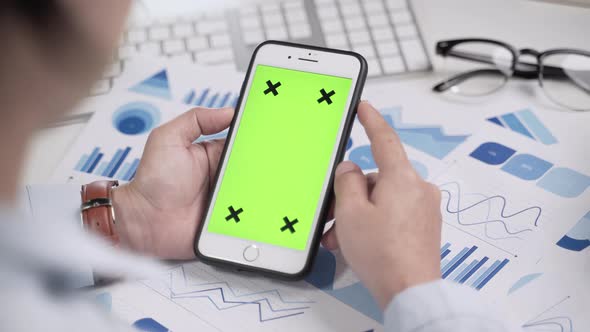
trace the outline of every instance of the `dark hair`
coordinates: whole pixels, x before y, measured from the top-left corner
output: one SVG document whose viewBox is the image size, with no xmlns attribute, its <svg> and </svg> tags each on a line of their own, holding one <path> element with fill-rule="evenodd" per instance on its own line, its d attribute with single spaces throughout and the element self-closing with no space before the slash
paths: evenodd
<svg viewBox="0 0 590 332">
<path fill-rule="evenodd" d="M 5 17 L 10 16 L 30 26 L 33 30 L 40 38 L 49 42 L 54 42 L 60 39 L 60 37 L 70 26 L 70 22 L 59 4 L 57 0 L 0 0 L 0 21 Z"/>
</svg>

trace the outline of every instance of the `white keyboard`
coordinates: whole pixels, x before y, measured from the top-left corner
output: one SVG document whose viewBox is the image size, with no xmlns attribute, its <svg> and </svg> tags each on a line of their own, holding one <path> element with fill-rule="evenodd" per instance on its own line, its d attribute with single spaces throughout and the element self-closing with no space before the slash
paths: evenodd
<svg viewBox="0 0 590 332">
<path fill-rule="evenodd" d="M 238 70 L 245 71 L 254 48 L 261 42 L 268 39 L 281 40 L 351 50 L 360 53 L 367 59 L 369 70 L 369 79 L 431 70 L 431 66 L 411 8 L 407 0 L 284 0 L 253 5 L 246 8 L 232 9 L 216 15 L 204 15 L 178 19 L 170 22 L 156 22 L 128 28 L 123 37 L 114 63 L 94 89 L 93 94 L 104 94 L 111 90 L 114 80 L 125 70 L 125 61 L 143 55 L 172 57 L 199 64 L 212 65 L 226 64 L 235 66 Z"/>
</svg>

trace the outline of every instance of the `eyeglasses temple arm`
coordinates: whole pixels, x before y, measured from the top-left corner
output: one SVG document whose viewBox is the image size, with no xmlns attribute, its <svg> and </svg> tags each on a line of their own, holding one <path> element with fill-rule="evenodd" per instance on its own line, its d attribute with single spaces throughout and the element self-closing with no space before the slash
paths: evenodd
<svg viewBox="0 0 590 332">
<path fill-rule="evenodd" d="M 498 65 L 491 56 L 466 52 L 451 50 L 442 55 L 444 56 L 450 56 L 462 59 L 467 60 L 494 65 Z M 533 71 L 527 70 L 523 70 L 515 69 L 513 76 L 521 78 L 537 78 L 539 69 L 539 65 L 520 61 L 516 63 L 516 68 L 519 65 L 524 65 L 533 67 L 536 69 Z M 563 79 L 568 77 L 565 73 L 562 68 L 554 66 L 543 66 L 543 73 L 544 77 L 556 79 Z"/>
<path fill-rule="evenodd" d="M 433 91 L 441 93 L 446 91 L 451 88 L 475 76 L 488 75 L 490 74 L 504 76 L 499 70 L 495 69 L 478 69 L 458 74 L 449 78 L 449 79 L 443 81 L 439 83 L 432 88 Z"/>
</svg>

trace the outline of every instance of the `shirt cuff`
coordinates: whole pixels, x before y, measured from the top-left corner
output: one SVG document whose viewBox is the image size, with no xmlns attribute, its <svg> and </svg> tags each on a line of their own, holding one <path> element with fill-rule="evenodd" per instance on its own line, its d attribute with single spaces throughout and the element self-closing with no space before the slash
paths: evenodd
<svg viewBox="0 0 590 332">
<path fill-rule="evenodd" d="M 464 331 L 514 331 L 507 325 L 507 321 L 497 320 L 498 315 L 487 304 L 476 291 L 468 287 L 443 280 L 439 280 L 406 289 L 397 295 L 388 306 L 385 312 L 385 331 L 411 331 L 415 332 L 424 331 L 451 331 L 455 332 Z"/>
</svg>

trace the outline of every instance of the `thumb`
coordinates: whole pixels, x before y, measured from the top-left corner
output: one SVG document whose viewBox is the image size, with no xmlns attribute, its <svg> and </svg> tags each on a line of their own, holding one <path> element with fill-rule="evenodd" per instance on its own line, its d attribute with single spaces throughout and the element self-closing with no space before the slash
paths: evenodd
<svg viewBox="0 0 590 332">
<path fill-rule="evenodd" d="M 367 180 L 365 176 L 357 165 L 349 161 L 344 161 L 337 167 L 335 175 L 334 188 L 336 199 L 336 211 L 341 207 L 345 206 L 347 207 L 358 206 L 368 201 L 368 197 Z"/>
<path fill-rule="evenodd" d="M 171 141 L 180 140 L 182 144 L 189 145 L 202 135 L 207 135 L 217 133 L 225 129 L 230 125 L 234 112 L 232 108 L 223 108 L 219 109 L 205 108 L 194 108 L 184 113 L 167 123 L 156 129 L 159 136 L 163 136 L 165 141 Z"/>
</svg>

